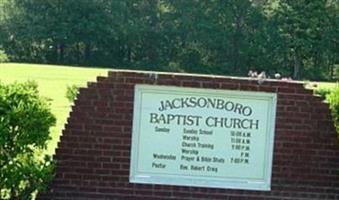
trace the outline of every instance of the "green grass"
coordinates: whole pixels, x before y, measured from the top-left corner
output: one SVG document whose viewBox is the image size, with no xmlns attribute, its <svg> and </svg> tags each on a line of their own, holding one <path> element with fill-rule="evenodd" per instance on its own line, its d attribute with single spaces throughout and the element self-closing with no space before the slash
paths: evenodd
<svg viewBox="0 0 339 200">
<path fill-rule="evenodd" d="M 91 81 L 95 81 L 97 76 L 106 76 L 109 69 L 95 68 L 72 67 L 66 66 L 40 65 L 34 64 L 27 64 L 5 63 L 0 65 L 0 81 L 5 83 L 18 82 L 23 82 L 29 80 L 33 80 L 37 82 L 39 87 L 39 91 L 41 95 L 50 99 L 51 99 L 51 109 L 57 120 L 56 126 L 51 128 L 51 140 L 49 141 L 47 153 L 49 154 L 53 154 L 65 123 L 70 111 L 70 104 L 66 97 L 65 97 L 67 85 L 75 84 L 81 86 L 86 86 L 87 82 Z"/>
<path fill-rule="evenodd" d="M 339 85 L 337 81 L 337 83 L 329 82 L 318 82 L 320 88 L 331 88 L 338 87 Z"/>
<path fill-rule="evenodd" d="M 318 88 L 325 89 L 331 89 L 339 86 L 339 83 L 337 82 L 307 82 L 306 84 L 306 88 L 311 89 L 320 89 Z"/>
</svg>

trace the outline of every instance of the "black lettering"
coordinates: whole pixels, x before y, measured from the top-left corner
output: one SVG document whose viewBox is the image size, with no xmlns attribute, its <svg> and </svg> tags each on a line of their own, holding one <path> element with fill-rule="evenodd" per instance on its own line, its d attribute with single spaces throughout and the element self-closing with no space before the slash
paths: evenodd
<svg viewBox="0 0 339 200">
<path fill-rule="evenodd" d="M 194 118 L 193 120 L 194 116 L 190 116 L 190 115 L 186 117 L 185 124 L 183 125 L 188 125 L 189 126 L 194 124 Z"/>
<path fill-rule="evenodd" d="M 196 124 L 194 125 L 199 126 L 200 119 L 203 117 L 200 116 L 194 116 L 196 119 Z"/>
<path fill-rule="evenodd" d="M 199 98 L 197 104 L 200 108 L 206 107 L 207 103 L 206 99 L 204 98 Z"/>
<path fill-rule="evenodd" d="M 213 121 L 213 117 L 207 117 L 205 121 L 205 123 L 208 127 L 212 127 L 216 126 L 210 123 L 211 121 L 212 119 Z"/>
<path fill-rule="evenodd" d="M 251 128 L 252 130 L 254 125 L 256 130 L 257 129 L 259 128 L 259 120 L 253 120 L 255 121 L 254 123 L 252 119 L 251 121 L 252 123 L 251 124 Z"/>
<path fill-rule="evenodd" d="M 166 100 L 165 104 L 165 108 L 167 109 L 170 108 L 168 109 L 173 109 L 171 102 L 168 100 Z"/>
<path fill-rule="evenodd" d="M 167 117 L 167 124 L 171 124 L 169 123 L 174 120 L 176 116 L 171 114 L 168 114 Z"/>
<path fill-rule="evenodd" d="M 224 127 L 229 128 L 233 127 L 232 126 L 232 120 L 227 119 L 229 118 L 224 118 L 224 124 L 223 122 L 224 126 Z"/>
<path fill-rule="evenodd" d="M 180 99 L 176 98 L 177 99 L 173 99 L 172 102 L 172 107 L 176 109 L 180 108 Z M 177 102 L 179 103 L 176 103 Z"/>
<path fill-rule="evenodd" d="M 168 120 L 166 120 L 166 118 L 164 114 L 160 114 L 159 119 L 158 117 L 159 122 L 157 123 L 169 124 Z"/>
<path fill-rule="evenodd" d="M 216 108 L 221 110 L 222 109 L 224 108 L 224 101 L 222 99 L 218 99 L 217 102 L 217 107 Z"/>
<path fill-rule="evenodd" d="M 252 115 L 253 111 L 251 107 L 247 106 L 242 105 L 244 104 L 239 103 L 235 103 L 231 101 L 224 101 L 226 100 L 220 98 L 190 97 L 186 97 L 184 98 L 175 98 L 171 100 L 166 100 L 160 101 L 160 105 L 158 109 L 160 111 L 165 111 L 170 109 L 191 108 L 197 107 L 202 108 L 212 108 L 232 112 L 243 115 L 244 116 L 248 116 Z M 176 115 L 177 116 L 178 124 L 181 120 L 185 120 L 186 119 L 182 116 Z M 191 117 L 187 123 L 191 124 L 192 119 Z M 159 115 L 158 120 L 159 121 L 163 120 L 161 116 L 160 117 Z M 154 120 L 156 116 L 154 114 L 152 119 Z M 219 123 L 220 122 L 215 120 L 215 121 Z M 208 121 L 211 122 L 213 121 Z"/>
<path fill-rule="evenodd" d="M 210 98 L 206 99 L 208 100 L 208 109 L 210 104 L 212 108 L 215 108 L 216 104 L 216 99 L 213 99 L 213 100 Z"/>
<path fill-rule="evenodd" d="M 156 113 L 150 113 L 150 123 L 159 123 L 159 122 L 157 118 L 158 114 Z"/>
<path fill-rule="evenodd" d="M 234 110 L 235 113 L 242 114 L 242 106 L 243 108 L 242 104 L 236 103 Z"/>
<path fill-rule="evenodd" d="M 196 107 L 197 102 L 196 101 L 196 97 L 190 97 L 189 100 L 189 104 L 190 102 L 189 107 Z"/>
<path fill-rule="evenodd" d="M 165 110 L 165 106 L 163 101 L 161 101 L 160 104 L 162 106 L 159 107 L 159 111 L 164 111 Z"/>
<path fill-rule="evenodd" d="M 189 107 L 189 106 L 188 102 L 189 98 L 181 98 L 181 104 L 182 108 Z"/>
<path fill-rule="evenodd" d="M 241 120 L 240 119 L 234 118 L 233 121 L 233 128 L 241 128 Z"/>
<path fill-rule="evenodd" d="M 226 111 L 232 111 L 234 108 L 234 103 L 230 101 L 228 101 L 227 103 L 226 101 L 225 107 L 224 107 Z"/>
<path fill-rule="evenodd" d="M 243 129 L 247 129 L 251 128 L 252 122 L 252 120 L 244 119 L 243 121 L 242 119 L 241 125 Z M 247 127 L 246 125 L 247 123 Z"/>
<path fill-rule="evenodd" d="M 244 116 L 250 116 L 252 114 L 252 110 L 249 106 L 245 106 L 244 108 L 243 106 L 243 111 L 242 112 Z"/>
</svg>

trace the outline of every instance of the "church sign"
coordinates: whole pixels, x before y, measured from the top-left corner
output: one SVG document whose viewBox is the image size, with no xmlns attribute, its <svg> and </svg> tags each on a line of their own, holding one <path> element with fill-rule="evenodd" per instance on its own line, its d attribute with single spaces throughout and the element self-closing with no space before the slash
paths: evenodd
<svg viewBox="0 0 339 200">
<path fill-rule="evenodd" d="M 135 90 L 131 157 L 130 182 L 136 183 L 192 186 L 257 190 L 270 190 L 273 151 L 276 103 L 276 93 L 203 89 L 176 87 L 143 85 L 136 85 Z"/>
</svg>

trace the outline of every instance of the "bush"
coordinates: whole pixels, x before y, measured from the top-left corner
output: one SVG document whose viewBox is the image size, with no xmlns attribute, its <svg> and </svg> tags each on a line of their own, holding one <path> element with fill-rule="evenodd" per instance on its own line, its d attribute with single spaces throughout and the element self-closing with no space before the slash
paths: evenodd
<svg viewBox="0 0 339 200">
<path fill-rule="evenodd" d="M 68 85 L 67 88 L 66 95 L 65 95 L 66 97 L 69 101 L 70 102 L 72 103 L 75 99 L 79 91 L 79 86 L 75 85 Z"/>
<path fill-rule="evenodd" d="M 336 87 L 327 97 L 327 99 L 329 103 L 332 116 L 336 130 L 339 137 L 339 87 Z"/>
<path fill-rule="evenodd" d="M 4 63 L 9 61 L 7 54 L 2 50 L 0 48 L 0 63 Z"/>
<path fill-rule="evenodd" d="M 55 124 L 56 120 L 51 112 L 46 100 L 39 96 L 36 83 L 32 82 L 16 83 L 7 85 L 0 83 L 0 190 L 0 199 L 32 199 L 37 192 L 42 190 L 46 187 L 46 183 L 52 178 L 53 166 L 50 156 L 37 156 L 37 152 L 45 150 L 47 146 L 47 142 L 49 138 L 49 128 Z"/>
<path fill-rule="evenodd" d="M 331 92 L 333 89 L 327 88 L 318 88 L 314 90 L 314 93 L 318 95 L 324 99 L 324 100 L 328 98 L 327 97 Z"/>
</svg>

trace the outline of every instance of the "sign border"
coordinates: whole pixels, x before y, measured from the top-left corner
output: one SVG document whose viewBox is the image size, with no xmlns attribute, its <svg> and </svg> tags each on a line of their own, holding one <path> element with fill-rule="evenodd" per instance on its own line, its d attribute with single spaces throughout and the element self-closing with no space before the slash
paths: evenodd
<svg viewBox="0 0 339 200">
<path fill-rule="evenodd" d="M 274 144 L 274 136 L 276 116 L 277 94 L 275 93 L 232 90 L 194 88 L 188 87 L 167 86 L 157 85 L 136 84 L 134 94 L 133 126 L 132 131 L 131 153 L 130 170 L 130 175 L 129 180 L 131 183 L 154 184 L 159 184 L 183 186 L 204 187 L 216 188 L 233 189 L 259 190 L 264 191 L 270 191 L 271 187 L 271 180 L 273 156 Z M 142 96 L 143 92 L 153 92 L 169 94 L 175 94 L 179 92 L 181 95 L 184 91 L 187 94 L 212 94 L 214 95 L 219 94 L 224 96 L 226 94 L 230 96 L 240 98 L 259 99 L 268 101 L 268 108 L 267 117 L 268 121 L 266 146 L 268 149 L 265 154 L 266 163 L 264 165 L 264 180 L 245 180 L 241 178 L 210 178 L 211 180 L 201 178 L 201 176 L 195 177 L 187 175 L 181 175 L 181 179 L 178 179 L 178 176 L 154 173 L 146 173 L 138 172 L 137 165 L 138 167 L 138 152 L 140 131 Z"/>
</svg>

